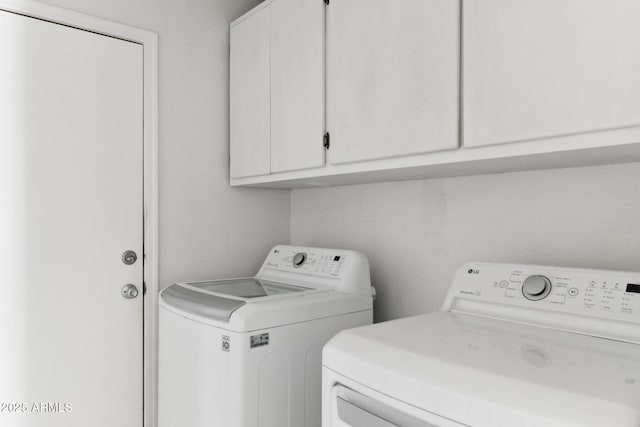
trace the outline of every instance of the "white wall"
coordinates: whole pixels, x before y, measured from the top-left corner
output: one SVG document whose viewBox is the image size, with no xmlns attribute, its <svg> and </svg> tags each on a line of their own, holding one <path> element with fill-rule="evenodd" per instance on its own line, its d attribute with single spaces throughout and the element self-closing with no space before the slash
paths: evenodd
<svg viewBox="0 0 640 427">
<path fill-rule="evenodd" d="M 228 27 L 231 21 L 260 2 L 255 0 L 48 0 L 46 2 L 84 13 L 153 31 L 159 33 L 159 103 L 160 269 L 160 286 L 165 286 L 177 280 L 201 279 L 254 274 L 270 246 L 289 241 L 289 192 L 229 188 L 228 153 Z"/>
<path fill-rule="evenodd" d="M 292 191 L 291 205 L 291 236 L 293 244 L 358 249 L 370 258 L 373 282 L 377 289 L 376 320 L 386 320 L 439 309 L 456 268 L 468 261 L 496 261 L 546 264 L 640 271 L 640 162 L 630 164 L 388 183 Z"/>
</svg>

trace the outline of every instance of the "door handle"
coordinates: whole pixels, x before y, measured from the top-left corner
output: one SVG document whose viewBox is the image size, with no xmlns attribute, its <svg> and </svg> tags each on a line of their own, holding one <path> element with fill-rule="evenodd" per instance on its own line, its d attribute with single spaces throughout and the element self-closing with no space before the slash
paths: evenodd
<svg viewBox="0 0 640 427">
<path fill-rule="evenodd" d="M 121 295 L 126 299 L 132 299 L 137 297 L 139 293 L 139 292 L 136 286 L 132 284 L 127 284 L 122 287 L 121 291 Z"/>
</svg>

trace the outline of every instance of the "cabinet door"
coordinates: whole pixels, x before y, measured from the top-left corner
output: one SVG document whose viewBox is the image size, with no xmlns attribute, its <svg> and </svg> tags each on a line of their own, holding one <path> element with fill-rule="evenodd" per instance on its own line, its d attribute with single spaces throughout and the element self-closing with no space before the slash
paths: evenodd
<svg viewBox="0 0 640 427">
<path fill-rule="evenodd" d="M 331 2 L 327 10 L 327 128 L 331 135 L 330 163 L 343 163 L 416 154 L 457 148 L 459 120 L 459 44 L 460 6 L 457 0 L 341 0 Z"/>
<path fill-rule="evenodd" d="M 269 29 L 270 25 L 269 8 L 263 8 L 230 29 L 230 41 L 231 45 L 230 60 L 230 175 L 233 178 L 270 174 L 270 86 Z"/>
<path fill-rule="evenodd" d="M 276 0 L 270 5 L 271 13 L 271 169 L 273 173 L 324 166 L 324 150 L 322 143 L 325 128 L 324 105 L 324 21 L 325 5 L 322 0 Z"/>
<path fill-rule="evenodd" d="M 470 147 L 524 141 L 570 137 L 575 139 L 587 133 L 634 127 L 640 125 L 640 2 L 636 0 L 518 0 L 478 0 L 464 3 L 464 145 Z"/>
</svg>

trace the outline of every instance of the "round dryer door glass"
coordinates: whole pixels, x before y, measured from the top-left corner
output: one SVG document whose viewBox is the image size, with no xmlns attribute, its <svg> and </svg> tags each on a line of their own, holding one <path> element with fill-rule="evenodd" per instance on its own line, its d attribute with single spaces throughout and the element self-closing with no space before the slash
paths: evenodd
<svg viewBox="0 0 640 427">
<path fill-rule="evenodd" d="M 222 294 L 244 298 L 251 298 L 262 297 L 287 293 L 306 291 L 310 289 L 308 288 L 261 280 L 251 278 L 249 279 L 242 279 L 215 281 L 188 283 L 189 285 L 210 291 Z"/>
</svg>

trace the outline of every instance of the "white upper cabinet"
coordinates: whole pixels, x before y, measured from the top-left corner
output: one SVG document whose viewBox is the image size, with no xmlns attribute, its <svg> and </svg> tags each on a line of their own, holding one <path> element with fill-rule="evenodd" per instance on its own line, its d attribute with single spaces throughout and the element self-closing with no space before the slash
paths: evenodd
<svg viewBox="0 0 640 427">
<path fill-rule="evenodd" d="M 230 34 L 231 49 L 230 54 L 230 161 L 230 178 L 246 177 L 269 174 L 270 170 L 270 53 L 269 43 L 270 23 L 269 8 L 263 8 L 245 19 L 241 25 L 232 26 Z"/>
<path fill-rule="evenodd" d="M 476 174 L 640 161 L 640 0 L 468 0 L 331 0 L 327 6 L 323 0 L 267 0 L 232 24 L 231 53 L 231 184 L 288 188 Z M 322 136 L 330 133 L 330 149 L 323 149 Z"/>
<path fill-rule="evenodd" d="M 325 164 L 325 151 L 322 144 L 325 131 L 324 52 L 325 4 L 323 0 L 273 0 L 264 3 L 231 24 L 230 91 L 230 175 L 232 179 L 319 167 Z"/>
<path fill-rule="evenodd" d="M 460 6 L 457 0 L 335 0 L 327 7 L 327 129 L 331 136 L 331 146 L 328 154 L 330 163 L 337 164 L 410 155 L 458 148 L 459 142 L 459 62 Z"/>
<path fill-rule="evenodd" d="M 323 0 L 276 0 L 270 5 L 271 13 L 271 173 L 318 167 L 323 166 L 325 161 L 325 151 L 322 144 L 325 131 L 324 48 L 324 27 L 325 5 Z"/>
<path fill-rule="evenodd" d="M 516 142 L 545 140 L 547 144 L 581 143 L 600 132 L 602 145 L 619 143 L 620 132 L 627 132 L 640 125 L 640 0 L 483 0 L 465 2 L 463 11 L 464 81 L 464 147 L 474 147 Z"/>
</svg>

